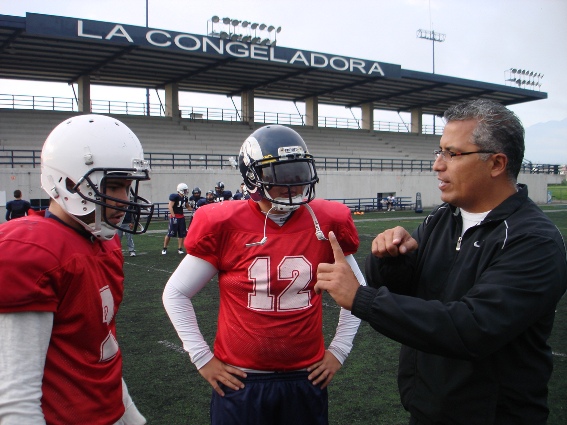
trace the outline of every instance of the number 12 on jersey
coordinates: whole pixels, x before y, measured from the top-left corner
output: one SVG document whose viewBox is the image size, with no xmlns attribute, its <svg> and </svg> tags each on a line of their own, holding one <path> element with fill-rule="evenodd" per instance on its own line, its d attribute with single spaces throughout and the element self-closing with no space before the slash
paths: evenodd
<svg viewBox="0 0 567 425">
<path fill-rule="evenodd" d="M 307 289 L 312 279 L 312 264 L 303 256 L 285 256 L 277 267 L 277 277 L 278 281 L 289 281 L 289 284 L 276 296 L 273 295 L 273 289 L 274 282 L 271 282 L 270 276 L 271 276 L 270 270 L 271 264 L 270 257 L 257 257 L 248 268 L 248 277 L 253 283 L 253 291 L 248 294 L 248 308 L 261 311 L 276 311 L 287 312 L 297 310 L 302 310 L 311 307 L 311 290 Z"/>
</svg>

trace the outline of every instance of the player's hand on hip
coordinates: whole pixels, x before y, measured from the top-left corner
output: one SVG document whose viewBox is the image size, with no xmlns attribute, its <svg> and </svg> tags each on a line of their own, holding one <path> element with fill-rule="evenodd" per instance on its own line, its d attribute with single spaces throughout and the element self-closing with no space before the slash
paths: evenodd
<svg viewBox="0 0 567 425">
<path fill-rule="evenodd" d="M 311 374 L 307 377 L 311 381 L 313 385 L 320 385 L 321 389 L 323 389 L 327 387 L 333 378 L 335 374 L 342 366 L 339 361 L 330 351 L 326 350 L 323 359 L 307 368 L 307 370 Z"/>
<path fill-rule="evenodd" d="M 357 291 L 360 285 L 351 267 L 348 263 L 340 246 L 333 232 L 329 232 L 328 238 L 332 248 L 335 262 L 333 264 L 325 263 L 319 263 L 317 271 L 317 282 L 314 289 L 318 295 L 323 291 L 327 291 L 340 306 L 348 310 L 352 310 L 352 304 Z"/>
<path fill-rule="evenodd" d="M 236 391 L 236 390 L 244 388 L 244 384 L 236 376 L 244 378 L 246 377 L 246 373 L 234 367 L 228 365 L 222 362 L 218 358 L 214 357 L 213 358 L 200 369 L 199 368 L 199 373 L 210 383 L 213 388 L 220 396 L 226 395 L 219 385 L 220 383 Z"/>
<path fill-rule="evenodd" d="M 395 257 L 409 253 L 417 249 L 419 243 L 402 227 L 398 226 L 394 228 L 386 230 L 375 237 L 372 243 L 372 254 L 377 257 L 381 258 L 388 257 Z"/>
</svg>

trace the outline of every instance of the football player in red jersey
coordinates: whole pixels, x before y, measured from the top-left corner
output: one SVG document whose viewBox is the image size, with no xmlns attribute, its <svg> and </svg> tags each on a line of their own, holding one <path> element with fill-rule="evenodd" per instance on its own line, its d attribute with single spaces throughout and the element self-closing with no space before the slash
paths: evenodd
<svg viewBox="0 0 567 425">
<path fill-rule="evenodd" d="M 101 424 L 137 425 L 147 423 L 133 403 L 122 377 L 122 357 L 116 338 L 115 317 L 123 296 L 123 257 L 116 233 L 126 212 L 131 210 L 134 224 L 130 232 L 141 233 L 145 231 L 153 213 L 153 205 L 138 195 L 138 182 L 149 179 L 149 167 L 138 139 L 121 121 L 101 115 L 82 115 L 65 120 L 51 132 L 44 144 L 41 157 L 41 185 L 51 198 L 48 210 L 0 225 L 0 267 L 3 275 L 0 288 L 0 423 L 64 425 L 73 424 Z"/>
<path fill-rule="evenodd" d="M 314 160 L 300 134 L 287 127 L 270 124 L 257 130 L 243 143 L 239 157 L 239 167 L 250 196 L 248 201 L 216 203 L 202 206 L 195 214 L 190 233 L 185 243 L 188 254 L 170 278 L 164 290 L 163 301 L 169 316 L 192 361 L 212 387 L 211 424 L 328 424 L 327 386 L 348 355 L 360 321 L 343 309 L 334 339 L 325 350 L 322 329 L 322 296 L 314 291 L 318 263 L 333 261 L 333 252 L 327 237 L 330 231 L 335 234 L 361 284 L 365 282 L 353 256 L 359 245 L 358 234 L 346 205 L 315 198 L 315 185 L 318 181 Z M 199 330 L 191 299 L 217 273 L 219 278 L 220 306 L 213 354 Z"/>
</svg>

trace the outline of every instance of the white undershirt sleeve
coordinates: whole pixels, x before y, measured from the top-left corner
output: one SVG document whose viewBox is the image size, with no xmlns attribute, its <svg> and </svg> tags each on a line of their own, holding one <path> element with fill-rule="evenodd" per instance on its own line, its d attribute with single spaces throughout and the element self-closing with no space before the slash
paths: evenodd
<svg viewBox="0 0 567 425">
<path fill-rule="evenodd" d="M 187 254 L 170 278 L 165 286 L 162 299 L 166 311 L 193 364 L 199 369 L 211 360 L 214 356 L 199 329 L 194 309 L 190 299 L 201 290 L 218 272 L 214 266 L 205 260 Z"/>
<path fill-rule="evenodd" d="M 328 348 L 329 351 L 343 364 L 352 349 L 353 341 L 361 321 L 360 319 L 351 314 L 351 312 L 343 308 L 341 308 L 338 325 L 333 339 Z M 345 257 L 360 284 L 361 285 L 365 286 L 366 284 L 364 277 L 353 255 L 349 255 Z"/>
<path fill-rule="evenodd" d="M 119 421 L 118 421 L 113 425 L 146 425 L 146 420 L 142 414 L 140 413 L 129 394 L 128 389 L 123 378 L 122 381 L 122 397 L 125 410 L 124 414 Z"/>
<path fill-rule="evenodd" d="M 0 314 L 0 424 L 5 425 L 44 425 L 45 421 L 41 406 L 43 372 L 53 324 L 53 312 L 19 312 Z"/>
</svg>

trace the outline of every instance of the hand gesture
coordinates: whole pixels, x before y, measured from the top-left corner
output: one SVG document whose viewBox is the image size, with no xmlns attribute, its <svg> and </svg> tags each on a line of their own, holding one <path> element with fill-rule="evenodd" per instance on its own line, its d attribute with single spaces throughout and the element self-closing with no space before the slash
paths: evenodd
<svg viewBox="0 0 567 425">
<path fill-rule="evenodd" d="M 220 388 L 219 383 L 221 383 L 234 390 L 244 388 L 244 384 L 236 377 L 238 376 L 244 378 L 246 377 L 246 373 L 234 367 L 228 365 L 222 362 L 218 358 L 214 357 L 200 369 L 199 372 L 211 385 L 216 392 L 221 396 L 225 395 L 224 391 Z"/>
<path fill-rule="evenodd" d="M 324 354 L 324 358 L 320 361 L 308 367 L 307 370 L 311 374 L 307 377 L 312 383 L 313 385 L 317 385 L 321 384 L 321 390 L 327 387 L 336 373 L 342 366 L 342 365 L 339 361 L 330 351 L 326 350 Z"/>
<path fill-rule="evenodd" d="M 352 304 L 357 291 L 360 285 L 351 267 L 348 263 L 340 246 L 333 232 L 329 232 L 329 239 L 333 252 L 335 261 L 333 264 L 325 263 L 320 263 L 317 272 L 317 282 L 315 285 L 315 292 L 319 294 L 323 291 L 327 291 L 340 306 L 348 310 L 352 310 Z"/>
<path fill-rule="evenodd" d="M 402 227 L 398 226 L 392 229 L 389 229 L 379 234 L 372 242 L 372 254 L 377 257 L 381 258 L 388 257 L 396 257 L 399 255 L 403 255 L 416 250 L 418 246 L 417 241 Z"/>
</svg>

